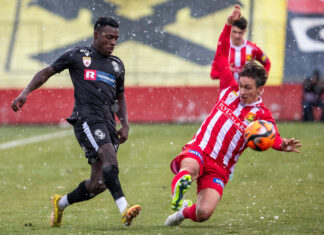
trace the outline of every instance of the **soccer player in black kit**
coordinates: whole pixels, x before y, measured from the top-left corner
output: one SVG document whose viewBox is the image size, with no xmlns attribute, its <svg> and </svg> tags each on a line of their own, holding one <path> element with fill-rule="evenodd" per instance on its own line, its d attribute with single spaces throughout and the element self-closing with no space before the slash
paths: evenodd
<svg viewBox="0 0 324 235">
<path fill-rule="evenodd" d="M 119 171 L 118 167 L 117 154 L 118 146 L 127 140 L 129 129 L 124 91 L 124 80 L 125 70 L 122 61 L 117 57 L 111 55 L 114 49 L 119 33 L 119 25 L 114 19 L 106 17 L 99 17 L 94 26 L 94 37 L 92 46 L 77 46 L 67 51 L 57 59 L 54 63 L 38 72 L 27 86 L 12 103 L 12 108 L 15 112 L 20 109 L 26 101 L 28 94 L 42 85 L 53 75 L 62 71 L 68 68 L 73 84 L 75 101 L 72 115 L 66 120 L 73 126 L 76 137 L 86 156 L 91 167 L 91 174 L 90 178 L 80 183 L 78 187 L 68 194 L 63 196 L 56 194 L 51 197 L 53 207 L 53 211 L 51 215 L 51 227 L 57 227 L 61 225 L 62 218 L 64 209 L 71 204 L 88 200 L 103 192 L 108 188 L 122 216 L 122 222 L 125 226 L 129 226 L 134 218 L 138 215 L 141 209 L 140 205 L 129 206 L 126 200 L 121 187 L 118 176 Z M 116 132 L 115 112 L 121 124 L 121 128 Z"/>
</svg>

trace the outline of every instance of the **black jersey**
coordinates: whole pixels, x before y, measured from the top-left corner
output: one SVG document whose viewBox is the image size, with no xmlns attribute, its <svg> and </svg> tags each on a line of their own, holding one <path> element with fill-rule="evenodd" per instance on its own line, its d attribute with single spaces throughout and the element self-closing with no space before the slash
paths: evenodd
<svg viewBox="0 0 324 235">
<path fill-rule="evenodd" d="M 68 68 L 74 87 L 74 94 L 75 100 L 73 112 L 70 118 L 66 119 L 71 123 L 75 122 L 78 119 L 89 121 L 107 121 L 115 125 L 115 116 L 112 108 L 116 99 L 116 94 L 124 92 L 124 80 L 125 70 L 122 61 L 117 57 L 111 55 L 106 57 L 96 51 L 92 46 L 88 47 L 84 46 L 78 46 L 67 51 L 54 62 L 51 66 L 56 72 L 60 72 Z"/>
</svg>

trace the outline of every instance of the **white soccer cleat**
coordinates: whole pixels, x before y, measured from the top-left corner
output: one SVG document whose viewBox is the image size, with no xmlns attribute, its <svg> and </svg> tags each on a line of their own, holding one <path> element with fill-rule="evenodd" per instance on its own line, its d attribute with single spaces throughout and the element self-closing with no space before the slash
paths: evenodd
<svg viewBox="0 0 324 235">
<path fill-rule="evenodd" d="M 181 224 L 181 223 L 184 219 L 185 218 L 181 218 L 178 214 L 180 212 L 176 212 L 174 213 L 168 217 L 165 223 L 165 226 L 177 226 Z"/>
<path fill-rule="evenodd" d="M 183 220 L 185 219 L 182 213 L 183 209 L 192 205 L 192 201 L 190 200 L 184 200 L 181 209 L 179 211 L 174 213 L 168 217 L 165 223 L 165 226 L 176 226 L 180 225 Z"/>
</svg>

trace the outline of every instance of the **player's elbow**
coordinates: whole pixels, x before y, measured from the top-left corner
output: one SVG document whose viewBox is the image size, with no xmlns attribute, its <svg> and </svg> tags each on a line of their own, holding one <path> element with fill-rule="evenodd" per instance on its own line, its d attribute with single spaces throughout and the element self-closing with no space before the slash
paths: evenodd
<svg viewBox="0 0 324 235">
<path fill-rule="evenodd" d="M 214 79 L 219 79 L 220 75 L 224 70 L 225 66 L 226 68 L 226 63 L 222 57 L 216 57 L 212 65 L 212 69 L 210 75 L 211 78 Z"/>
<path fill-rule="evenodd" d="M 220 78 L 219 77 L 219 76 L 217 71 L 213 70 L 212 69 L 210 75 L 211 79 L 215 80 Z"/>
</svg>

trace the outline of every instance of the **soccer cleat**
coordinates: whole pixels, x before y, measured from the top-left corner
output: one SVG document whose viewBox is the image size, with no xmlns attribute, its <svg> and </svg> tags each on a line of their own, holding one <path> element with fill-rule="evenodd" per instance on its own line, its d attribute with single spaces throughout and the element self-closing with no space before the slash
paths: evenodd
<svg viewBox="0 0 324 235">
<path fill-rule="evenodd" d="M 173 210 L 177 211 L 181 208 L 183 203 L 184 193 L 188 191 L 191 185 L 192 179 L 191 181 L 191 176 L 188 174 L 181 177 L 176 184 L 174 189 L 172 203 L 171 202 L 171 207 Z"/>
<path fill-rule="evenodd" d="M 180 210 L 182 211 L 183 209 L 187 207 L 191 207 L 193 205 L 192 201 L 187 199 L 188 200 L 184 200 L 183 203 L 183 204 Z"/>
<path fill-rule="evenodd" d="M 165 226 L 177 226 L 181 224 L 181 223 L 185 218 L 183 216 L 182 212 L 184 208 L 192 206 L 192 201 L 190 200 L 185 200 L 183 201 L 183 205 L 180 210 L 180 211 L 174 213 L 168 217 L 165 223 Z"/>
<path fill-rule="evenodd" d="M 64 210 L 60 209 L 58 205 L 59 200 L 63 197 L 62 196 L 57 194 L 56 194 L 51 197 L 51 201 L 53 206 L 53 212 L 51 214 L 51 224 L 50 222 L 51 227 L 59 227 L 61 225 L 62 219 L 63 214 Z"/>
<path fill-rule="evenodd" d="M 165 226 L 177 226 L 181 224 L 181 222 L 185 219 L 178 216 L 178 214 L 180 212 L 176 212 L 174 213 L 168 217 L 165 223 Z"/>
<path fill-rule="evenodd" d="M 139 214 L 141 210 L 141 206 L 139 205 L 133 205 L 135 206 L 127 207 L 125 210 L 122 215 L 122 219 L 121 222 L 126 226 L 130 226 L 132 222 L 133 219 Z"/>
</svg>

